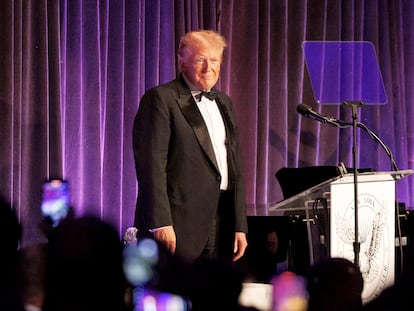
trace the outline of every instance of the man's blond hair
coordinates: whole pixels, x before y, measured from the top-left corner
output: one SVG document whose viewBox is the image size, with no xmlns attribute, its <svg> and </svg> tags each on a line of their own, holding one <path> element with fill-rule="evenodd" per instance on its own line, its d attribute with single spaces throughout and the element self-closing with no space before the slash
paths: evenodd
<svg viewBox="0 0 414 311">
<path fill-rule="evenodd" d="M 187 32 L 180 40 L 178 51 L 178 55 L 183 56 L 184 51 L 188 46 L 192 46 L 201 43 L 207 44 L 219 49 L 221 49 L 222 54 L 227 45 L 227 41 L 222 35 L 215 31 L 211 30 L 201 30 L 197 31 Z"/>
</svg>

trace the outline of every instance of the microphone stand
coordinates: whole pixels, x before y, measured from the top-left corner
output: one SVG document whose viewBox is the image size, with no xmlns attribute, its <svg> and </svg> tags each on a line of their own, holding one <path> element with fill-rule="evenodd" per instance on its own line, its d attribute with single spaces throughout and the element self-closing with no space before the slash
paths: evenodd
<svg viewBox="0 0 414 311">
<path fill-rule="evenodd" d="M 353 173 L 354 183 L 354 239 L 353 247 L 354 251 L 354 262 L 359 268 L 359 262 L 360 244 L 359 240 L 358 219 L 358 174 L 357 167 L 358 169 L 357 148 L 357 143 L 356 145 L 357 137 L 357 124 L 358 126 L 357 120 L 358 112 L 357 108 L 362 106 L 365 104 L 361 101 L 345 101 L 344 104 L 346 106 L 351 106 L 352 110 L 352 116 L 353 138 L 353 163 L 354 169 Z"/>
</svg>

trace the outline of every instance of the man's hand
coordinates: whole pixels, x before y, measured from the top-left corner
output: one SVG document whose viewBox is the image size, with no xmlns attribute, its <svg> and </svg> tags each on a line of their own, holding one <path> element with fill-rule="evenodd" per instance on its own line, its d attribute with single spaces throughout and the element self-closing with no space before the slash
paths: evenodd
<svg viewBox="0 0 414 311">
<path fill-rule="evenodd" d="M 241 258 L 244 254 L 248 244 L 246 236 L 246 233 L 242 232 L 237 232 L 235 233 L 234 250 L 233 257 L 233 261 L 236 261 Z"/>
<path fill-rule="evenodd" d="M 175 253 L 176 247 L 176 235 L 173 226 L 167 226 L 158 229 L 154 231 L 153 236 L 154 234 L 154 239 L 166 247 L 167 250 L 173 254 Z"/>
</svg>

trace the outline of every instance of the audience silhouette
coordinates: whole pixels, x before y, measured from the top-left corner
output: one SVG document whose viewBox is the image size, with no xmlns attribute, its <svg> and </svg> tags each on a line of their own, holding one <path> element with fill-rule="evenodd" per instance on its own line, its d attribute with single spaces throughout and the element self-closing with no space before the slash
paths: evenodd
<svg viewBox="0 0 414 311">
<path fill-rule="evenodd" d="M 363 279 L 362 274 L 357 265 L 345 258 L 340 258 L 333 257 L 324 259 L 310 267 L 307 277 L 307 288 L 309 296 L 308 307 L 307 311 L 346 311 L 359 310 L 362 306 L 362 301 Z"/>
<path fill-rule="evenodd" d="M 242 289 L 242 275 L 233 266 L 214 260 L 200 260 L 195 262 L 192 269 L 190 284 L 191 291 L 189 296 L 192 303 L 192 307 L 194 311 L 220 310 L 241 310 L 238 299 Z"/>
<path fill-rule="evenodd" d="M 43 311 L 58 311 L 75 310 L 79 311 L 108 310 L 120 311 L 128 309 L 125 298 L 126 284 L 122 268 L 122 252 L 123 246 L 117 232 L 113 226 L 93 216 L 85 216 L 70 220 L 61 224 L 49 233 L 46 251 L 46 271 L 45 298 Z"/>
<path fill-rule="evenodd" d="M 144 284 L 132 284 L 125 274 L 125 251 L 127 247 L 136 246 L 140 241 L 136 236 L 136 231 L 129 230 L 129 243 L 134 245 L 124 245 L 117 231 L 112 225 L 93 216 L 71 217 L 54 228 L 46 231 L 47 243 L 27 246 L 18 249 L 23 231 L 13 207 L 0 197 L 0 236 L 2 248 L 0 259 L 0 310 L 21 311 L 29 310 L 50 311 L 88 310 L 139 311 L 139 296 L 133 296 L 133 289 L 141 288 L 158 293 L 168 293 L 180 296 L 188 302 L 176 310 L 194 311 L 217 310 L 235 311 L 258 310 L 253 307 L 241 306 L 239 299 L 246 277 L 236 267 L 211 259 L 201 259 L 191 263 L 171 254 L 157 243 L 158 247 L 157 259 L 152 265 L 153 277 Z M 383 290 L 379 297 L 363 306 L 362 299 L 363 282 L 362 274 L 357 266 L 346 258 L 324 258 L 312 266 L 305 274 L 301 275 L 288 271 L 273 277 L 268 283 L 273 286 L 273 311 L 287 310 L 316 311 L 335 311 L 408 310 L 413 280 L 413 268 L 409 266 L 404 277 L 392 286 Z M 413 257 L 413 248 L 409 247 L 407 253 L 410 262 Z"/>
<path fill-rule="evenodd" d="M 12 207 L 4 198 L 0 197 L 0 241 L 1 245 L 0 266 L 0 310 L 7 310 L 14 311 L 19 310 L 24 310 L 23 304 L 20 295 L 18 268 L 18 249 L 22 234 L 22 229 L 16 214 Z"/>
<path fill-rule="evenodd" d="M 38 244 L 32 244 L 19 249 L 18 253 L 19 257 L 18 268 L 19 270 L 21 297 L 26 311 L 39 311 L 43 309 L 45 279 L 45 253 L 46 243 L 40 243 Z"/>
</svg>

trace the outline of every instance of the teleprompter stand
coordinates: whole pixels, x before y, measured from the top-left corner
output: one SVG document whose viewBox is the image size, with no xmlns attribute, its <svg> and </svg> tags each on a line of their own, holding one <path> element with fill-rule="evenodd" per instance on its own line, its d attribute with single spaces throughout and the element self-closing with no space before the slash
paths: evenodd
<svg viewBox="0 0 414 311">
<path fill-rule="evenodd" d="M 336 105 L 343 104 L 352 108 L 353 145 L 352 149 L 354 173 L 353 175 L 354 181 L 354 204 L 355 208 L 354 221 L 355 230 L 354 245 L 354 263 L 359 266 L 359 260 L 360 244 L 358 236 L 358 163 L 357 145 L 358 108 L 366 104 L 385 104 L 387 100 L 381 74 L 373 45 L 369 42 L 363 41 L 359 42 L 345 41 L 305 41 L 303 46 L 306 62 L 315 98 L 319 104 L 330 104 Z"/>
<path fill-rule="evenodd" d="M 358 267 L 360 263 L 359 258 L 360 247 L 359 234 L 359 230 L 358 221 L 359 217 L 358 212 L 358 170 L 354 169 L 353 176 L 354 191 L 353 196 L 354 194 L 354 207 L 355 205 L 354 214 L 354 241 L 353 245 L 354 255 L 354 262 Z M 352 117 L 353 139 L 353 147 L 352 151 L 353 159 L 353 167 L 357 168 L 359 167 L 358 162 L 357 139 L 357 127 L 358 107 L 363 107 L 364 103 L 360 101 L 353 101 L 349 102 L 345 101 L 344 104 L 346 106 L 350 106 L 352 109 Z"/>
</svg>

